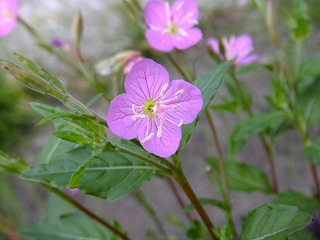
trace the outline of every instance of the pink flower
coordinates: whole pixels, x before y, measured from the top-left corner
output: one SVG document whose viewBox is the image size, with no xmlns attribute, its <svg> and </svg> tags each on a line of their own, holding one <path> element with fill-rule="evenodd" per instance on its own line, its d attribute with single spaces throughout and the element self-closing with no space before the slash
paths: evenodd
<svg viewBox="0 0 320 240">
<path fill-rule="evenodd" d="M 16 25 L 16 20 L 18 8 L 18 0 L 0 0 L 0 37 L 3 37 L 7 35 L 13 30 Z"/>
<path fill-rule="evenodd" d="M 254 49 L 253 45 L 253 41 L 251 37 L 248 35 L 244 34 L 237 37 L 232 36 L 229 40 L 226 38 L 222 38 L 222 42 L 224 49 L 224 56 L 221 52 L 219 48 L 219 44 L 217 39 L 213 38 L 208 39 L 207 41 L 207 45 L 211 47 L 214 52 L 219 56 L 221 60 L 230 60 L 234 59 L 234 65 L 237 66 L 246 65 L 251 63 L 257 60 L 259 55 L 255 54 L 251 54 L 251 53 Z"/>
<path fill-rule="evenodd" d="M 169 75 L 165 68 L 150 59 L 143 59 L 136 63 L 126 77 L 124 84 L 126 92 L 114 98 L 111 102 L 107 117 L 107 122 L 111 132 L 120 137 L 129 140 L 137 137 L 145 150 L 161 157 L 169 157 L 177 151 L 182 136 L 181 125 L 193 122 L 201 109 L 203 102 L 200 90 L 193 85 L 183 80 L 169 80 Z"/>
<path fill-rule="evenodd" d="M 145 5 L 144 13 L 145 21 L 149 28 L 145 34 L 148 42 L 154 49 L 165 52 L 169 52 L 176 48 L 180 50 L 186 49 L 194 45 L 200 41 L 202 37 L 202 33 L 200 29 L 192 27 L 198 23 L 198 11 L 196 3 L 194 0 L 177 0 L 170 6 L 168 2 L 161 0 L 151 0 Z"/>
<path fill-rule="evenodd" d="M 80 189 L 78 188 L 72 188 L 74 189 L 69 189 L 68 191 L 69 195 L 73 196 L 80 192 Z"/>
</svg>

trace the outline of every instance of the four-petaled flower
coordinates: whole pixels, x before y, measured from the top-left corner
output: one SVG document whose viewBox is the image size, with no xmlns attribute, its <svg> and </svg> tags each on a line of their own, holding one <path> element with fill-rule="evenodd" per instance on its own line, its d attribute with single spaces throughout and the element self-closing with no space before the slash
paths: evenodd
<svg viewBox="0 0 320 240">
<path fill-rule="evenodd" d="M 202 37 L 202 33 L 200 29 L 192 27 L 198 23 L 198 9 L 195 0 L 177 0 L 170 6 L 168 2 L 161 0 L 151 0 L 145 5 L 144 13 L 145 21 L 149 28 L 145 34 L 148 42 L 154 49 L 165 52 L 169 52 L 176 48 L 180 50 L 186 49 L 194 45 L 200 41 Z"/>
<path fill-rule="evenodd" d="M 207 41 L 207 45 L 211 47 L 214 52 L 219 56 L 221 60 L 234 60 L 234 65 L 237 66 L 246 65 L 251 63 L 257 60 L 259 55 L 255 54 L 251 54 L 251 53 L 254 49 L 253 45 L 253 41 L 251 37 L 248 35 L 244 34 L 237 37 L 232 36 L 229 40 L 226 38 L 222 38 L 222 42 L 224 50 L 224 56 L 221 52 L 219 46 L 218 40 L 214 38 L 209 38 Z"/>
<path fill-rule="evenodd" d="M 16 21 L 18 8 L 18 0 L 0 0 L 0 37 L 3 37 L 7 35 L 13 30 L 16 25 Z"/>
<path fill-rule="evenodd" d="M 168 157 L 174 154 L 178 149 L 182 135 L 181 128 L 182 124 L 188 124 L 194 121 L 202 107 L 203 102 L 200 90 L 193 85 L 183 80 L 169 80 L 169 75 L 165 68 L 150 59 L 143 59 L 136 63 L 126 77 L 124 85 L 126 93 L 118 95 L 111 102 L 107 117 L 107 122 L 111 132 L 120 137 L 129 140 L 137 137 L 145 150 L 158 156 L 163 157 Z"/>
</svg>

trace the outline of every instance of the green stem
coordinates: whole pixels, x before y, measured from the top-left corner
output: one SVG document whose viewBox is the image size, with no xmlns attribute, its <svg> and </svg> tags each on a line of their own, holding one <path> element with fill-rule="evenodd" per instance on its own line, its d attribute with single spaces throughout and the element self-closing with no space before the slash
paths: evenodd
<svg viewBox="0 0 320 240">
<path fill-rule="evenodd" d="M 170 168 L 167 168 L 162 165 L 157 163 L 158 162 L 154 162 L 148 158 L 142 155 L 138 154 L 137 153 L 130 150 L 126 148 L 119 146 L 116 147 L 120 150 L 118 151 L 120 151 L 128 154 L 132 156 L 136 157 L 145 162 L 155 167 L 160 170 L 161 170 L 168 175 L 170 175 L 172 171 Z"/>
<path fill-rule="evenodd" d="M 179 205 L 181 209 L 184 209 L 186 205 L 185 204 L 178 191 L 177 190 L 177 189 L 174 184 L 174 183 L 171 178 L 167 178 L 165 179 L 167 184 L 168 184 L 169 188 L 173 194 Z M 185 214 L 188 219 L 188 220 L 192 221 L 193 219 L 193 218 L 190 212 L 188 212 Z"/>
<path fill-rule="evenodd" d="M 176 181 L 189 199 L 198 213 L 206 227 L 211 236 L 213 240 L 218 240 L 218 238 L 213 231 L 215 228 L 212 222 L 204 209 L 185 176 L 182 169 L 180 164 L 180 160 L 178 156 L 176 155 L 172 156 L 176 159 L 173 160 L 177 163 L 172 176 Z"/>
<path fill-rule="evenodd" d="M 159 218 L 158 217 L 156 212 L 149 202 L 148 202 L 143 193 L 143 192 L 138 189 L 139 190 L 137 190 L 133 192 L 133 196 L 140 204 L 145 210 L 149 216 L 154 222 L 156 227 L 157 228 L 159 233 L 162 235 L 163 239 L 168 239 L 168 236 Z"/>
<path fill-rule="evenodd" d="M 269 165 L 273 192 L 277 194 L 278 192 L 278 182 L 276 172 L 276 168 L 274 163 L 274 159 L 272 151 L 272 148 L 266 139 L 266 134 L 264 133 L 259 133 L 259 138 L 265 153 L 266 153 L 267 159 Z M 241 97 L 245 103 L 244 109 L 247 113 L 249 116 L 253 116 L 253 112 L 250 104 L 243 90 L 242 85 L 236 76 L 235 77 L 234 69 L 232 69 L 231 73 L 231 77 L 236 85 Z"/>
<path fill-rule="evenodd" d="M 107 229 L 115 234 L 124 240 L 131 240 L 126 235 L 121 232 L 116 228 L 112 225 L 105 221 L 105 220 L 89 210 L 79 203 L 72 198 L 68 195 L 58 189 L 51 186 L 47 184 L 41 183 L 41 185 L 57 195 L 58 196 L 73 206 L 92 219 L 96 221 L 106 228 Z"/>
<path fill-rule="evenodd" d="M 205 112 L 209 125 L 210 129 L 212 133 L 216 150 L 218 154 L 219 171 L 220 181 L 222 183 L 217 185 L 221 185 L 220 190 L 220 192 L 224 201 L 225 202 L 230 206 L 232 206 L 230 200 L 230 196 L 228 184 L 226 174 L 225 164 L 221 145 L 218 136 L 213 118 L 212 118 L 208 109 L 206 109 Z M 233 231 L 235 237 L 236 235 L 236 231 L 234 223 L 232 216 L 232 207 L 230 207 L 230 211 L 226 212 L 227 217 L 230 221 Z"/>
<path fill-rule="evenodd" d="M 185 80 L 189 82 L 193 82 L 192 81 L 183 70 L 177 63 L 171 55 L 169 52 L 167 55 L 166 53 L 166 55 L 170 61 L 175 67 L 184 79 Z"/>
</svg>

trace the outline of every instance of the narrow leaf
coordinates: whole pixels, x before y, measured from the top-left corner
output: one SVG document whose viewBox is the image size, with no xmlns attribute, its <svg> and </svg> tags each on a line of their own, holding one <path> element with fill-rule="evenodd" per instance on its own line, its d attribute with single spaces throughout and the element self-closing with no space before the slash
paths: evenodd
<svg viewBox="0 0 320 240">
<path fill-rule="evenodd" d="M 220 64 L 211 70 L 205 75 L 199 77 L 195 80 L 194 85 L 198 87 L 201 91 L 203 99 L 203 106 L 196 120 L 192 123 L 187 125 L 183 125 L 182 128 L 182 139 L 180 143 L 179 149 L 180 151 L 189 140 L 193 131 L 198 123 L 199 117 L 205 110 L 206 109 L 217 92 L 219 87 L 220 87 L 224 76 L 226 72 L 230 67 L 232 65 L 232 61 L 228 61 Z"/>
</svg>

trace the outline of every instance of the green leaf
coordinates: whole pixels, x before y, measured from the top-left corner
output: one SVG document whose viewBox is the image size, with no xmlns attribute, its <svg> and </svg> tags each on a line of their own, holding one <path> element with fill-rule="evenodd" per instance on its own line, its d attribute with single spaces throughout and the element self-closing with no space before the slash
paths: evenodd
<svg viewBox="0 0 320 240">
<path fill-rule="evenodd" d="M 272 192 L 272 188 L 270 184 L 267 176 L 264 171 L 257 167 L 253 165 L 229 160 L 230 161 L 225 161 L 225 168 L 227 180 L 228 185 L 231 190 L 238 191 L 252 192 L 253 191 L 260 191 L 268 194 Z M 220 174 L 218 160 L 214 158 L 210 157 L 206 157 L 205 160 L 216 172 L 216 174 Z"/>
<path fill-rule="evenodd" d="M 73 131 L 56 131 L 52 134 L 55 136 L 63 140 L 67 141 L 81 145 L 87 145 L 91 143 L 92 143 L 92 141 L 88 135 L 85 135 L 79 134 Z"/>
<path fill-rule="evenodd" d="M 109 200 L 114 200 L 141 186 L 144 182 L 149 180 L 157 173 L 155 168 L 146 164 L 138 158 L 134 156 L 119 152 L 109 143 L 103 150 L 102 154 L 94 155 L 92 148 L 88 146 L 84 147 L 79 147 L 67 153 L 58 156 L 48 164 L 40 164 L 30 171 L 24 173 L 23 176 L 26 179 L 37 182 L 45 182 L 55 187 L 65 188 L 70 189 L 70 182 L 78 187 L 85 193 Z M 90 162 L 91 157 L 95 157 L 94 161 Z M 90 164 L 87 164 L 88 160 Z M 84 167 L 86 169 L 80 169 Z"/>
<path fill-rule="evenodd" d="M 302 194 L 302 193 L 291 191 L 293 190 L 289 190 L 281 193 L 275 197 L 272 201 L 273 204 L 280 204 L 284 205 L 295 206 L 299 208 L 301 210 L 312 214 L 314 213 L 320 209 L 320 202 L 315 198 L 308 197 Z"/>
<path fill-rule="evenodd" d="M 225 74 L 232 64 L 232 61 L 228 61 L 220 64 L 215 67 L 211 70 L 205 75 L 199 77 L 195 80 L 194 85 L 198 87 L 200 90 L 202 94 L 203 100 L 203 106 L 196 120 L 192 123 L 187 125 L 183 125 L 182 128 L 182 139 L 180 143 L 179 150 L 181 150 L 189 140 L 198 122 L 199 118 L 199 117 L 205 110 L 206 109 L 217 92 L 219 87 L 220 87 Z"/>
<path fill-rule="evenodd" d="M 189 239 L 196 240 L 204 240 L 211 239 L 211 237 L 205 225 L 201 222 L 197 220 L 194 220 L 191 225 L 187 230 L 187 235 Z"/>
<path fill-rule="evenodd" d="M 317 139 L 313 141 L 310 141 L 305 144 L 304 143 L 303 150 L 303 154 L 307 159 L 312 161 L 318 164 L 320 164 L 320 138 Z"/>
<path fill-rule="evenodd" d="M 318 107 L 320 104 L 320 77 L 314 79 L 311 84 L 310 84 L 301 91 L 297 97 L 301 113 L 305 118 L 308 124 L 311 125 L 316 124 L 319 122 L 320 118 L 320 111 L 318 111 Z"/>
<path fill-rule="evenodd" d="M 0 174 L 19 174 L 30 169 L 30 167 L 24 160 L 20 159 L 16 159 L 12 158 L 5 153 L 1 151 L 0 152 Z"/>
<path fill-rule="evenodd" d="M 244 224 L 243 230 L 239 240 L 287 240 L 288 235 L 292 234 L 293 232 L 298 231 L 304 228 L 311 222 L 312 218 L 310 215 L 300 210 L 297 207 L 291 206 L 272 204 L 268 205 L 264 204 L 250 212 Z"/>
<path fill-rule="evenodd" d="M 245 120 L 238 123 L 234 128 L 232 132 L 229 137 L 229 153 L 231 158 L 240 151 L 251 136 L 255 134 L 260 133 L 273 128 L 277 128 L 281 123 L 284 119 L 284 112 L 270 112 L 268 113 L 263 113 L 257 114 Z"/>
<path fill-rule="evenodd" d="M 200 203 L 204 206 L 206 205 L 210 205 L 216 207 L 217 207 L 225 211 L 226 211 L 230 210 L 230 206 L 226 203 L 219 200 L 218 200 L 211 198 L 199 198 Z M 194 208 L 195 207 L 191 204 L 189 204 L 182 210 L 186 213 L 192 211 Z"/>
<path fill-rule="evenodd" d="M 303 230 L 295 232 L 287 237 L 287 240 L 315 240 L 315 239 L 309 231 L 305 230 Z"/>
<path fill-rule="evenodd" d="M 75 144 L 61 139 L 54 136 L 51 136 L 47 143 L 44 146 L 41 151 L 39 155 L 38 162 L 38 164 L 46 164 L 48 163 L 57 157 L 57 155 L 68 152 L 68 151 L 72 150 L 75 146 Z"/>
<path fill-rule="evenodd" d="M 293 0 L 292 8 L 291 11 L 286 11 L 285 13 L 287 24 L 289 28 L 291 34 L 291 38 L 296 41 L 303 40 L 304 40 L 309 36 L 310 30 L 308 10 L 308 6 L 304 0 Z"/>
<path fill-rule="evenodd" d="M 45 80 L 56 90 L 62 93 L 66 93 L 67 91 L 66 89 L 58 79 L 44 69 L 40 67 L 40 66 L 33 62 L 29 59 L 23 56 L 16 53 L 14 53 L 20 62 L 29 70 L 38 76 Z"/>
<path fill-rule="evenodd" d="M 99 240 L 103 239 L 108 240 L 113 240 L 118 239 L 115 235 L 102 226 L 102 225 L 88 217 L 84 215 L 79 211 L 64 201 L 58 199 L 58 197 L 51 195 L 48 201 L 48 209 L 44 218 L 42 221 L 35 225 L 24 228 L 19 231 L 19 234 L 29 239 L 36 240 L 72 240 Z M 113 226 L 118 226 L 118 223 L 109 221 Z"/>
</svg>

